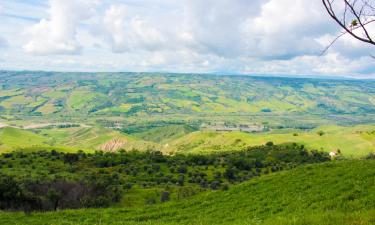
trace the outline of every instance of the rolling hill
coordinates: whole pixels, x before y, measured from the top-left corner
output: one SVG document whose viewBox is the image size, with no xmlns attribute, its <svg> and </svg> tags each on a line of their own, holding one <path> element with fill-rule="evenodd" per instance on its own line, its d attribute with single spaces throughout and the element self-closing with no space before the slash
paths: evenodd
<svg viewBox="0 0 375 225">
<path fill-rule="evenodd" d="M 253 146 L 262 145 L 270 141 L 277 144 L 293 142 L 305 145 L 309 149 L 323 150 L 327 152 L 340 150 L 345 157 L 359 157 L 367 155 L 375 150 L 375 143 L 374 126 L 363 126 L 346 127 L 338 126 L 322 126 L 310 131 L 292 130 L 276 130 L 271 132 L 251 134 L 243 132 L 226 132 L 204 131 L 199 131 L 193 132 L 179 138 L 167 142 L 168 146 L 162 149 L 166 152 L 193 153 L 203 153 L 208 154 L 213 152 L 233 150 L 240 150 L 248 146 Z M 323 131 L 324 135 L 319 135 L 319 131 Z"/>
<path fill-rule="evenodd" d="M 360 125 L 351 127 L 335 126 L 322 126 L 308 131 L 292 129 L 292 130 L 284 129 L 261 133 L 248 133 L 236 131 L 230 132 L 204 131 L 197 131 L 191 127 L 183 125 L 173 125 L 162 127 L 154 128 L 147 131 L 131 134 L 127 134 L 107 128 L 97 127 L 42 128 L 38 129 L 24 130 L 19 128 L 9 127 L 0 129 L 0 152 L 15 150 L 20 148 L 37 147 L 47 147 L 63 149 L 67 151 L 75 151 L 79 150 L 92 151 L 96 150 L 111 151 L 115 151 L 120 149 L 131 150 L 135 149 L 140 150 L 157 150 L 167 153 L 200 154 L 208 154 L 216 152 L 220 152 L 242 150 L 250 146 L 259 146 L 271 141 L 276 144 L 289 143 L 296 143 L 305 145 L 309 149 L 329 152 L 340 150 L 343 156 L 350 158 L 359 158 L 367 155 L 375 151 L 375 126 L 369 125 Z M 318 133 L 323 131 L 323 136 Z"/>
<path fill-rule="evenodd" d="M 254 77 L 246 76 L 222 76 L 212 75 L 153 73 L 72 73 L 0 71 L 0 113 L 3 119 L 12 121 L 27 120 L 42 120 L 76 122 L 84 121 L 94 125 L 99 122 L 106 127 L 121 127 L 126 128 L 130 123 L 147 122 L 183 122 L 187 124 L 200 124 L 204 122 L 266 123 L 272 126 L 297 127 L 312 127 L 329 123 L 350 125 L 361 123 L 374 122 L 375 104 L 374 98 L 375 88 L 374 81 L 368 80 L 338 80 Z"/>
<path fill-rule="evenodd" d="M 119 132 L 109 129 L 94 127 L 51 128 L 45 129 L 38 129 L 26 130 L 19 128 L 10 127 L 0 128 L 0 152 L 8 152 L 14 150 L 26 148 L 45 147 L 55 148 L 67 151 L 85 150 L 90 152 L 95 150 L 110 151 L 115 151 L 121 149 L 130 150 L 135 149 L 139 150 L 154 149 L 159 149 L 159 144 L 147 141 L 134 137 L 128 136 Z"/>
<path fill-rule="evenodd" d="M 9 151 L 18 148 L 30 147 L 35 146 L 47 146 L 48 139 L 44 137 L 28 131 L 16 128 L 10 127 L 5 127 L 0 129 L 0 152 L 5 151 Z"/>
<path fill-rule="evenodd" d="M 172 125 L 170 126 L 160 127 L 151 129 L 147 131 L 141 132 L 134 135 L 135 136 L 142 139 L 159 143 L 166 143 L 173 140 L 184 136 L 196 130 L 192 127 L 184 125 Z"/>
<path fill-rule="evenodd" d="M 233 187 L 227 191 L 212 191 L 199 194 L 188 199 L 141 208 L 121 208 L 99 209 L 71 210 L 43 213 L 34 213 L 27 215 L 20 213 L 12 213 L 0 212 L 0 224 L 120 224 L 226 224 L 267 224 L 271 225 L 306 224 L 328 225 L 345 224 L 373 224 L 375 195 L 374 171 L 375 161 L 369 160 L 357 160 L 355 161 L 342 161 L 303 166 L 290 171 L 286 171 L 263 176 Z"/>
</svg>

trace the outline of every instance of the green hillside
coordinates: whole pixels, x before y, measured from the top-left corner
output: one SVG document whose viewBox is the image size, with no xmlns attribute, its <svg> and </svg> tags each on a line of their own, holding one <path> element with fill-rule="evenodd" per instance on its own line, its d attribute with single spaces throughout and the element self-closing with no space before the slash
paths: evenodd
<svg viewBox="0 0 375 225">
<path fill-rule="evenodd" d="M 373 224 L 373 219 L 375 215 L 375 185 L 374 174 L 375 160 L 359 161 L 345 161 L 303 166 L 293 170 L 276 173 L 258 178 L 233 187 L 226 191 L 211 191 L 194 196 L 189 199 L 141 208 L 121 208 L 103 209 L 73 210 L 43 213 L 34 213 L 27 215 L 20 213 L 0 213 L 0 224 L 7 224 L 151 224 L 273 224 L 315 224 L 319 225 L 354 224 Z"/>
<path fill-rule="evenodd" d="M 358 80 L 336 80 L 256 77 L 244 76 L 222 76 L 189 74 L 147 73 L 84 73 L 22 72 L 0 71 L 0 114 L 7 117 L 12 116 L 16 121 L 25 119 L 39 121 L 52 121 L 61 120 L 71 122 L 75 121 L 95 124 L 99 122 L 107 127 L 119 126 L 125 129 L 130 123 L 137 122 L 157 121 L 161 122 L 175 121 L 189 123 L 216 122 L 249 123 L 260 123 L 265 122 L 273 126 L 296 127 L 311 127 L 324 124 L 350 124 L 373 122 L 375 110 L 374 99 L 375 88 L 374 81 Z"/>
<path fill-rule="evenodd" d="M 172 140 L 186 135 L 194 131 L 195 131 L 195 129 L 191 127 L 183 125 L 171 125 L 173 126 L 168 126 L 151 129 L 147 131 L 139 133 L 137 133 L 133 136 L 146 140 L 161 143 L 165 143 Z"/>
<path fill-rule="evenodd" d="M 4 151 L 8 151 L 17 148 L 19 148 L 37 146 L 47 146 L 48 144 L 48 139 L 44 137 L 28 131 L 11 127 L 7 127 L 0 129 L 0 152 Z"/>
<path fill-rule="evenodd" d="M 42 129 L 40 133 L 42 135 L 49 138 L 54 142 L 53 145 L 64 146 L 68 146 L 77 148 L 86 149 L 96 150 L 101 148 L 101 146 L 114 140 L 118 140 L 124 143 L 116 149 L 117 150 L 121 148 L 128 150 L 136 149 L 140 150 L 144 150 L 148 148 L 158 148 L 157 144 L 141 140 L 137 138 L 129 136 L 113 130 L 104 128 L 95 127 L 83 128 L 80 127 L 76 128 L 58 129 L 59 128 L 51 129 Z"/>
<path fill-rule="evenodd" d="M 109 129 L 96 127 L 51 128 L 42 129 L 24 130 L 24 129 L 9 127 L 0 129 L 0 152 L 15 150 L 22 148 L 39 147 L 55 147 L 69 151 L 83 150 L 88 151 L 100 150 L 107 151 L 115 151 L 121 149 L 130 150 L 135 149 L 139 150 L 154 149 L 158 149 L 160 148 L 158 144 L 120 133 L 120 132 Z"/>
<path fill-rule="evenodd" d="M 242 132 L 225 132 L 203 131 L 199 131 L 191 133 L 174 140 L 168 141 L 168 147 L 164 147 L 163 151 L 170 152 L 197 153 L 203 153 L 208 154 L 213 152 L 233 150 L 240 150 L 248 146 L 253 146 L 262 145 L 270 141 L 278 144 L 292 142 L 303 144 L 309 149 L 323 150 L 329 152 L 340 149 L 344 156 L 349 157 L 357 157 L 364 156 L 375 150 L 375 126 L 356 126 L 352 127 L 330 126 L 322 126 L 310 131 L 292 130 L 278 130 L 266 133 L 251 134 Z M 323 131 L 323 136 L 319 135 L 319 131 Z"/>
<path fill-rule="evenodd" d="M 203 131 L 196 131 L 191 127 L 183 125 L 173 125 L 169 126 L 154 128 L 143 132 L 131 134 L 127 134 L 110 129 L 98 127 L 43 128 L 39 129 L 25 130 L 9 127 L 0 129 L 0 152 L 8 151 L 23 148 L 39 146 L 46 146 L 62 148 L 68 151 L 80 150 L 91 151 L 97 150 L 110 151 L 115 151 L 120 149 L 131 150 L 135 149 L 140 150 L 157 150 L 167 153 L 199 153 L 208 154 L 216 152 L 224 152 L 236 150 L 242 150 L 250 146 L 259 146 L 271 141 L 276 144 L 289 143 L 296 143 L 305 145 L 309 149 L 329 152 L 340 150 L 343 156 L 356 158 L 365 156 L 375 151 L 375 126 L 371 125 L 362 125 L 350 127 L 336 126 L 322 126 L 309 131 L 284 129 L 261 133 L 229 132 Z M 323 136 L 318 133 L 323 131 Z"/>
</svg>

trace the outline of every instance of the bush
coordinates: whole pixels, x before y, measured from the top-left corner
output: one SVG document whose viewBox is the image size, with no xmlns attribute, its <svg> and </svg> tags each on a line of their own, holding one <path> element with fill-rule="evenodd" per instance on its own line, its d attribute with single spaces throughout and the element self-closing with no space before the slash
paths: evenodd
<svg viewBox="0 0 375 225">
<path fill-rule="evenodd" d="M 210 185 L 210 188 L 214 190 L 216 190 L 220 188 L 221 182 L 219 181 L 212 181 Z"/>
<path fill-rule="evenodd" d="M 161 202 L 166 202 L 170 200 L 170 193 L 167 191 L 163 191 L 161 194 Z"/>
<path fill-rule="evenodd" d="M 188 170 L 186 166 L 182 165 L 183 166 L 179 166 L 177 170 L 178 173 L 185 174 Z"/>
</svg>

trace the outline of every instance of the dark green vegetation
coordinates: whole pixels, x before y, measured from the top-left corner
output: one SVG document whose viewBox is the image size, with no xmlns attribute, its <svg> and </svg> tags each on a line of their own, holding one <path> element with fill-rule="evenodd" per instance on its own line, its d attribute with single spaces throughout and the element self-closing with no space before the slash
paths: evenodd
<svg viewBox="0 0 375 225">
<path fill-rule="evenodd" d="M 34 213 L 27 215 L 20 213 L 0 213 L 0 224 L 120 224 L 265 224 L 269 225 L 288 224 L 314 224 L 319 225 L 356 224 L 360 225 L 374 224 L 375 212 L 375 186 L 374 173 L 375 161 L 371 160 L 358 160 L 356 161 L 340 161 L 302 166 L 295 169 L 271 174 L 256 178 L 239 185 L 234 186 L 225 191 L 208 191 L 184 200 L 145 207 L 127 208 L 92 209 L 68 211 L 61 211 L 50 213 Z"/>
<path fill-rule="evenodd" d="M 301 146 L 294 144 L 277 146 L 269 143 L 265 146 L 249 148 L 247 151 L 206 155 L 185 155 L 165 156 L 158 152 L 131 152 L 109 153 L 97 152 L 93 154 L 80 153 L 61 153 L 56 151 L 16 152 L 3 154 L 0 159 L 1 174 L 0 179 L 0 210 L 51 210 L 71 208 L 104 207 L 116 203 L 128 205 L 137 204 L 131 200 L 133 196 L 131 189 L 136 193 L 143 192 L 148 192 L 153 194 L 144 196 L 143 204 L 152 204 L 177 199 L 185 198 L 207 189 L 217 190 L 226 189 L 231 185 L 270 173 L 293 168 L 302 164 L 323 162 L 329 160 L 328 154 L 317 152 L 310 153 Z"/>
</svg>

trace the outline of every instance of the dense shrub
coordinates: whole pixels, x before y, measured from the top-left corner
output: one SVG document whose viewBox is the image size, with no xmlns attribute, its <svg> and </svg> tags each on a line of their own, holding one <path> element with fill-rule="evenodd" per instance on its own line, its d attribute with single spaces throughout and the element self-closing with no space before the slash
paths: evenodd
<svg viewBox="0 0 375 225">
<path fill-rule="evenodd" d="M 105 207 L 110 205 L 111 203 L 120 201 L 122 196 L 122 192 L 120 188 L 109 184 L 115 183 L 114 181 L 104 177 L 98 176 L 94 180 L 70 181 L 63 179 L 57 179 L 43 182 L 38 180 L 32 180 L 27 178 L 21 179 L 16 179 L 10 175 L 1 174 L 0 183 L 0 210 L 21 210 L 25 211 L 36 210 L 42 211 L 47 210 L 52 210 L 73 208 L 94 207 Z"/>
<path fill-rule="evenodd" d="M 0 210 L 22 210 L 26 211 L 39 210 L 53 210 L 71 208 L 94 207 L 106 207 L 121 200 L 126 190 L 137 188 L 152 189 L 156 190 L 173 186 L 171 190 L 178 193 L 178 198 L 209 188 L 214 190 L 221 189 L 227 189 L 228 185 L 245 181 L 261 175 L 279 171 L 285 169 L 290 169 L 302 164 L 325 162 L 331 159 L 327 153 L 306 150 L 303 146 L 295 144 L 279 145 L 269 144 L 256 147 L 250 147 L 242 151 L 217 153 L 209 155 L 186 155 L 180 154 L 172 156 L 153 151 L 141 152 L 136 151 L 112 153 L 96 152 L 92 154 L 87 154 L 81 151 L 74 153 L 64 153 L 56 151 L 18 152 L 7 153 L 0 156 L 0 165 L 2 165 L 2 174 L 0 174 Z M 169 195 L 165 193 L 160 196 L 160 201 L 166 201 L 176 193 Z M 155 197 L 145 197 L 145 203 L 152 204 L 156 203 Z"/>
</svg>

